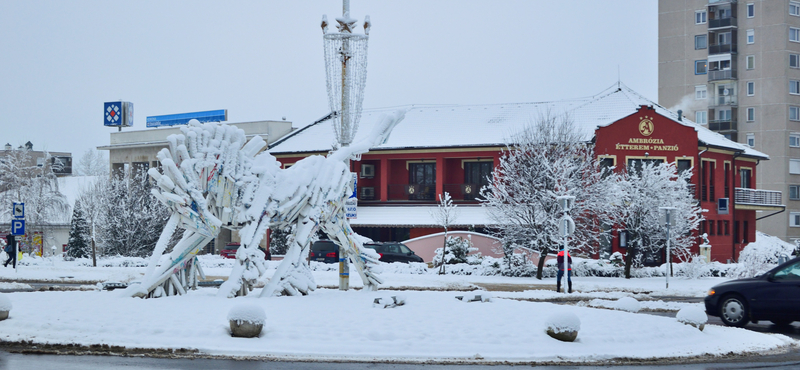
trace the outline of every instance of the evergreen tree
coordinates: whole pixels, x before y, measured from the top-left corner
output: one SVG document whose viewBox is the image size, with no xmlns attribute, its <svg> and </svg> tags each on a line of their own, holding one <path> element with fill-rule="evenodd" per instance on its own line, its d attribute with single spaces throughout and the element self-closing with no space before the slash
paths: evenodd
<svg viewBox="0 0 800 370">
<path fill-rule="evenodd" d="M 91 256 L 90 234 L 91 232 L 81 205 L 80 200 L 77 200 L 75 205 L 71 222 L 71 226 L 67 250 L 67 254 L 69 257 L 80 258 L 86 258 Z"/>
</svg>

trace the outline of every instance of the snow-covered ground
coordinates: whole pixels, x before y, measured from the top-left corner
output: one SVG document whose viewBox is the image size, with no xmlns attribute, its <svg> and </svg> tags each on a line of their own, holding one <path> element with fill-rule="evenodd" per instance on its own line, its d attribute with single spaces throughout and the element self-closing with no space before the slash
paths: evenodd
<svg viewBox="0 0 800 370">
<path fill-rule="evenodd" d="M 183 296 L 144 300 L 120 297 L 119 291 L 82 291 L 3 293 L 14 304 L 9 319 L 0 322 L 0 340 L 89 345 L 100 344 L 142 348 L 186 348 L 213 355 L 324 359 L 479 362 L 600 361 L 619 357 L 638 358 L 684 357 L 770 351 L 797 345 L 797 341 L 779 334 L 768 334 L 710 325 L 703 332 L 670 318 L 594 307 L 610 307 L 621 297 L 638 298 L 642 309 L 679 309 L 695 303 L 675 304 L 648 300 L 661 295 L 703 296 L 708 288 L 725 279 L 719 278 L 690 279 L 672 278 L 667 290 L 663 278 L 624 279 L 620 278 L 573 278 L 575 294 L 553 292 L 554 279 L 513 278 L 493 276 L 441 276 L 406 265 L 391 266 L 381 275 L 387 283 L 377 292 L 320 288 L 307 297 L 256 298 L 258 294 L 231 299 L 217 298 L 215 288 L 202 288 Z M 94 268 L 70 262 L 45 259 L 17 269 L 0 269 L 0 280 L 128 281 L 140 278 L 145 267 L 126 267 L 137 263 L 108 260 L 98 263 L 109 267 Z M 257 339 L 231 338 L 227 318 L 231 309 L 243 303 L 258 305 L 267 313 L 263 332 Z M 548 316 L 571 311 L 581 320 L 577 342 L 559 342 L 545 334 Z M 479 286 L 511 288 L 518 291 L 493 291 L 491 302 L 462 302 L 454 297 Z M 210 259 L 203 262 L 207 276 L 228 276 L 232 260 Z M 318 265 L 314 273 L 318 286 L 335 286 L 338 281 L 337 271 Z M 375 299 L 403 295 L 407 304 L 393 308 L 372 305 Z M 535 301 L 566 297 L 583 302 L 567 305 Z M 351 275 L 351 287 L 362 286 L 357 274 Z M 278 262 L 269 262 L 274 269 Z"/>
</svg>

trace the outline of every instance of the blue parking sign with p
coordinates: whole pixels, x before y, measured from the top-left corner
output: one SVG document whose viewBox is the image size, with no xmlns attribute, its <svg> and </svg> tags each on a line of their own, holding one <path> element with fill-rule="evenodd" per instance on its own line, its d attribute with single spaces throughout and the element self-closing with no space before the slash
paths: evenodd
<svg viewBox="0 0 800 370">
<path fill-rule="evenodd" d="M 15 219 L 11 221 L 11 233 L 14 235 L 24 235 L 25 233 L 25 220 L 17 220 Z"/>
</svg>

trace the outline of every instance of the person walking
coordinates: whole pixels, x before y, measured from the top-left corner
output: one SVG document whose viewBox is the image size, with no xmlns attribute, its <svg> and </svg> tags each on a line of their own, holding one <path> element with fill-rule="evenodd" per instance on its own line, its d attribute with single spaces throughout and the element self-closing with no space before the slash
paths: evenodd
<svg viewBox="0 0 800 370">
<path fill-rule="evenodd" d="M 568 293 L 572 293 L 571 270 L 572 259 L 569 253 L 564 251 L 563 246 L 559 251 L 557 257 L 557 264 L 558 268 L 557 277 L 557 292 L 561 292 L 561 280 L 566 270 L 567 279 L 568 285 Z"/>
<path fill-rule="evenodd" d="M 8 259 L 4 262 L 4 267 L 7 267 L 9 263 L 13 262 L 12 267 L 16 268 L 17 251 L 15 245 L 15 236 L 11 234 L 6 235 L 7 244 L 4 250 L 8 255 Z"/>
</svg>

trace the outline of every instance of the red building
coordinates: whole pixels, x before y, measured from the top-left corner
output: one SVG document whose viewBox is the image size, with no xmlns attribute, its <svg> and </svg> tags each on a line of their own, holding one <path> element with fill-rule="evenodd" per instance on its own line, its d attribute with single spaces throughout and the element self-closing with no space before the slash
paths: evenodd
<svg viewBox="0 0 800 370">
<path fill-rule="evenodd" d="M 677 114 L 670 112 L 622 85 L 616 85 L 595 96 L 554 102 L 475 105 L 408 106 L 396 108 L 363 111 L 359 133 L 365 134 L 384 112 L 407 108 L 405 119 L 396 126 L 387 142 L 373 149 L 351 164 L 353 172 L 358 174 L 358 217 L 350 222 L 358 233 L 379 241 L 400 241 L 442 231 L 430 215 L 440 194 L 448 191 L 461 211 L 455 229 L 480 229 L 491 227 L 489 218 L 475 198 L 498 162 L 508 137 L 547 114 L 568 114 L 587 141 L 594 141 L 598 155 L 620 168 L 635 160 L 678 162 L 679 169 L 692 169 L 700 205 L 707 210 L 702 232 L 708 232 L 714 260 L 735 259 L 744 244 L 754 240 L 756 211 L 782 211 L 780 193 L 755 190 L 756 165 L 767 156 L 746 146 L 731 141 L 693 122 L 680 120 Z M 271 146 L 270 151 L 286 167 L 309 155 L 326 154 L 333 144 L 333 129 L 330 121 L 321 120 L 291 133 Z M 599 246 L 607 252 L 624 251 L 617 234 L 609 245 Z M 722 199 L 729 199 L 727 213 Z"/>
</svg>

